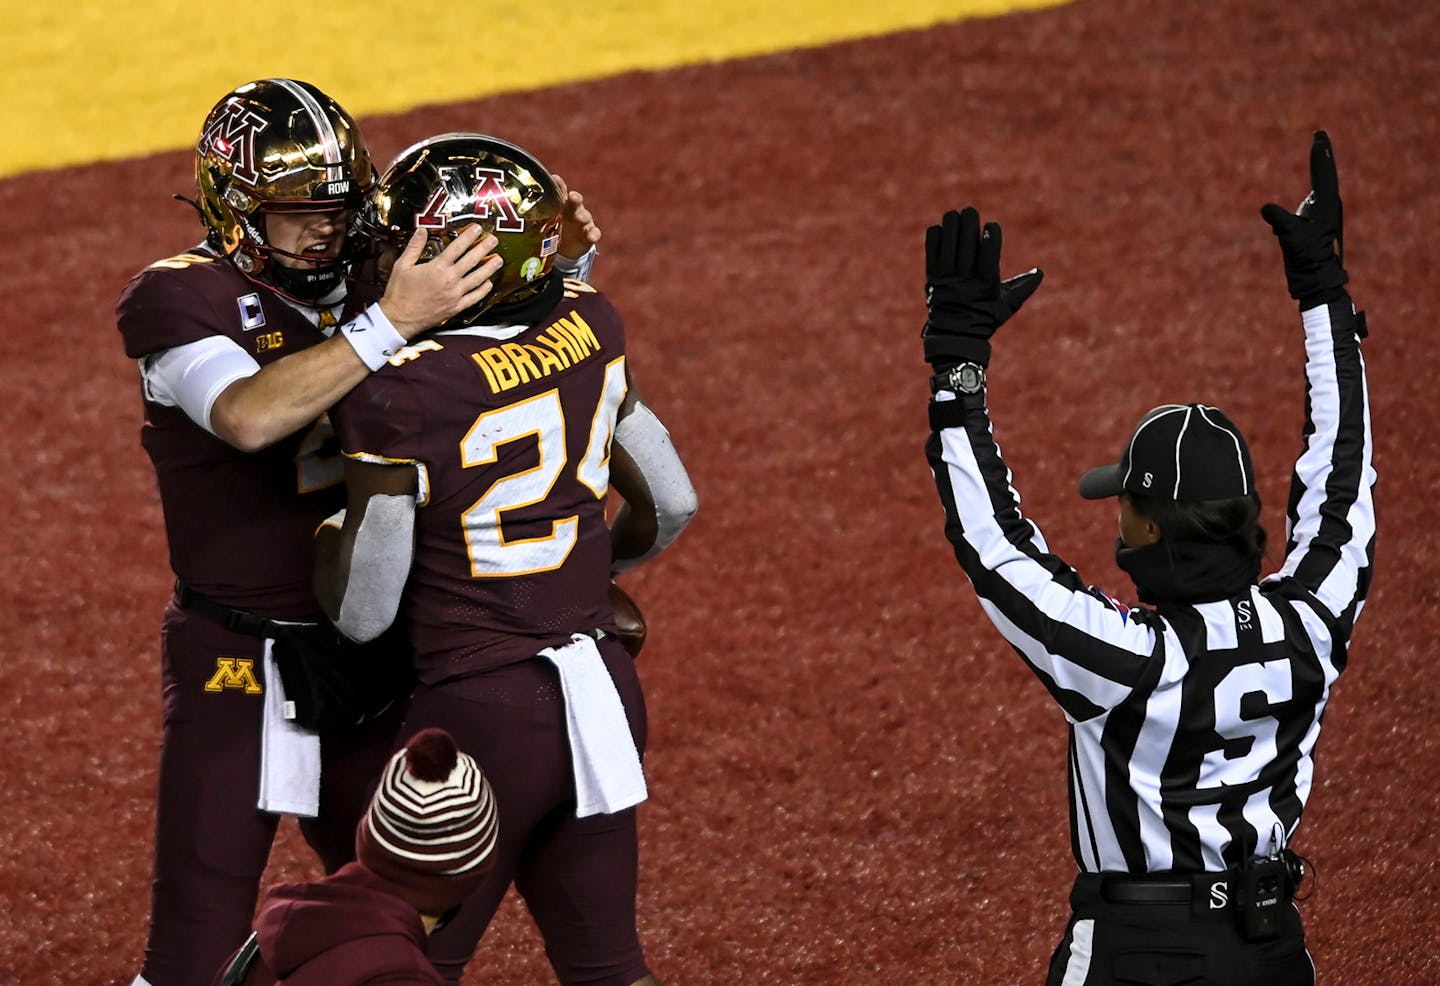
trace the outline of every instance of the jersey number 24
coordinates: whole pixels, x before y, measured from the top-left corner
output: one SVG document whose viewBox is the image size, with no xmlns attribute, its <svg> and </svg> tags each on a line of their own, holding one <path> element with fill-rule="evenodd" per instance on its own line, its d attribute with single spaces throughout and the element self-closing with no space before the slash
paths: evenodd
<svg viewBox="0 0 1440 986">
<path fill-rule="evenodd" d="M 553 520 L 548 535 L 512 540 L 505 536 L 502 513 L 542 502 L 548 498 L 570 461 L 566 446 L 565 412 L 558 388 L 480 415 L 468 430 L 460 445 L 462 464 L 467 468 L 496 464 L 503 444 L 532 437 L 538 443 L 539 461 L 534 467 L 498 478 L 461 517 L 472 577 L 478 578 L 504 578 L 554 570 L 563 564 L 577 542 L 579 522 L 577 514 Z M 601 500 L 609 489 L 610 446 L 619 408 L 626 392 L 624 356 L 607 364 L 600 400 L 594 409 L 586 447 L 575 466 L 575 478 Z"/>
</svg>

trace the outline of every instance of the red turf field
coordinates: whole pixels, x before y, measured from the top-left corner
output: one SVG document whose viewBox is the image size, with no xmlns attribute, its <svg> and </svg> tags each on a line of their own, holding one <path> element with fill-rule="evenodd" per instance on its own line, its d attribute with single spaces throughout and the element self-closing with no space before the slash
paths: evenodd
<svg viewBox="0 0 1440 986">
<path fill-rule="evenodd" d="M 1007 268 L 1045 267 L 1046 285 L 998 338 L 990 384 L 998 432 L 1029 510 L 1057 549 L 1096 582 L 1126 590 L 1109 557 L 1114 517 L 1072 493 L 1079 472 L 1114 456 L 1137 415 L 1159 401 L 1204 399 L 1224 407 L 1251 438 L 1274 535 L 1300 425 L 1299 329 L 1260 204 L 1299 201 L 1311 129 L 1327 127 L 1337 147 L 1354 295 L 1367 310 L 1382 527 L 1374 590 L 1330 710 L 1301 846 L 1321 875 L 1305 914 L 1322 983 L 1440 983 L 1436 686 L 1431 639 L 1440 588 L 1436 526 L 1437 229 L 1440 225 L 1440 7 L 1432 3 L 1093 0 L 1045 12 L 736 63 L 650 74 L 362 121 L 381 161 L 422 135 L 453 129 L 487 129 L 523 143 L 588 195 L 606 232 L 597 278 L 628 316 L 637 382 L 669 424 L 701 492 L 701 514 L 670 554 L 628 581 L 652 621 L 643 667 L 651 710 L 651 801 L 643 810 L 642 928 L 656 971 L 670 983 L 1035 983 L 1062 924 L 1068 880 L 1063 717 L 985 622 L 949 552 L 924 457 L 926 377 L 919 350 L 923 228 L 945 208 L 970 202 L 1005 225 Z M 159 714 L 156 625 L 169 585 L 153 479 L 136 439 L 140 403 L 110 313 L 131 272 L 198 239 L 194 218 L 168 194 L 190 189 L 190 156 L 172 153 L 121 164 L 33 174 L 2 181 L 0 421 L 11 484 L 0 524 L 7 550 L 0 697 L 5 733 L 0 982 L 129 983 L 143 947 Z M 518 904 L 510 906 L 485 943 L 472 983 L 542 984 L 549 972 Z M 271 875 L 297 877 L 314 868 L 291 826 Z"/>
</svg>

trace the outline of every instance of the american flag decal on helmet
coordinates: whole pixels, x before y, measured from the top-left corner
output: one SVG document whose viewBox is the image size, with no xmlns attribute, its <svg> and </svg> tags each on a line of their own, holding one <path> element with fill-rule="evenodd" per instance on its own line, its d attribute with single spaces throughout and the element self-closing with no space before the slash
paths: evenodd
<svg viewBox="0 0 1440 986">
<path fill-rule="evenodd" d="M 559 240 L 560 238 L 558 234 L 553 234 L 544 238 L 541 243 L 540 250 L 540 257 L 543 258 L 552 255 L 558 250 Z"/>
</svg>

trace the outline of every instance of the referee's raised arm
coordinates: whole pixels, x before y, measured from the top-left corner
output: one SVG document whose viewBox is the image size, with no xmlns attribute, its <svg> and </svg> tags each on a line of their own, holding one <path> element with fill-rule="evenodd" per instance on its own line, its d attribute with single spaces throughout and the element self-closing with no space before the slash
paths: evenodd
<svg viewBox="0 0 1440 986">
<path fill-rule="evenodd" d="M 1364 312 L 1357 312 L 1345 288 L 1349 278 L 1343 267 L 1342 209 L 1333 151 L 1327 134 L 1322 130 L 1314 135 L 1310 161 L 1312 190 L 1295 214 L 1274 203 L 1264 206 L 1261 213 L 1275 233 L 1281 247 L 1290 295 L 1299 303 L 1306 338 L 1306 397 L 1305 446 L 1295 465 L 1288 501 L 1286 556 L 1279 576 L 1296 580 L 1339 622 L 1336 643 L 1345 644 L 1367 593 L 1373 560 L 1375 527 L 1371 430 L 1367 380 L 1359 341 L 1367 334 Z"/>
</svg>

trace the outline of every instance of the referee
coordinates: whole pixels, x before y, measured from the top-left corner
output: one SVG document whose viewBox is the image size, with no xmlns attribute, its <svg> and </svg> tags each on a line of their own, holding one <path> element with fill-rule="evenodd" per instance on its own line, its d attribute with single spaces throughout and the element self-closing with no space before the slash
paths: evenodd
<svg viewBox="0 0 1440 986">
<path fill-rule="evenodd" d="M 1303 447 L 1292 475 L 1283 566 L 1260 581 L 1265 539 L 1249 450 L 1238 429 L 1218 409 L 1200 404 L 1164 405 L 1144 415 L 1115 464 L 1093 469 L 1079 482 L 1082 497 L 1117 499 L 1121 537 L 1115 555 L 1146 607 L 1119 607 L 1051 553 L 1036 527 L 1023 517 L 985 405 L 991 335 L 1039 285 L 1040 270 L 999 281 L 1000 226 L 980 223 L 975 209 L 947 213 L 927 234 L 926 358 L 933 368 L 928 456 L 946 515 L 946 533 L 988 616 L 1049 691 L 1070 722 L 1069 763 L 1072 850 L 1079 869 L 1070 897 L 1072 915 L 1050 963 L 1048 986 L 1125 983 L 1291 986 L 1316 981 L 1293 898 L 1304 867 L 1289 847 L 1312 787 L 1315 747 L 1330 690 L 1346 663 L 1348 644 L 1370 582 L 1374 540 L 1370 420 L 1361 340 L 1366 324 L 1346 293 L 1337 174 L 1327 134 L 1316 132 L 1310 158 L 1312 191 L 1296 214 L 1271 204 L 1261 210 L 1280 243 L 1290 295 L 1300 303 L 1306 349 Z"/>
</svg>

